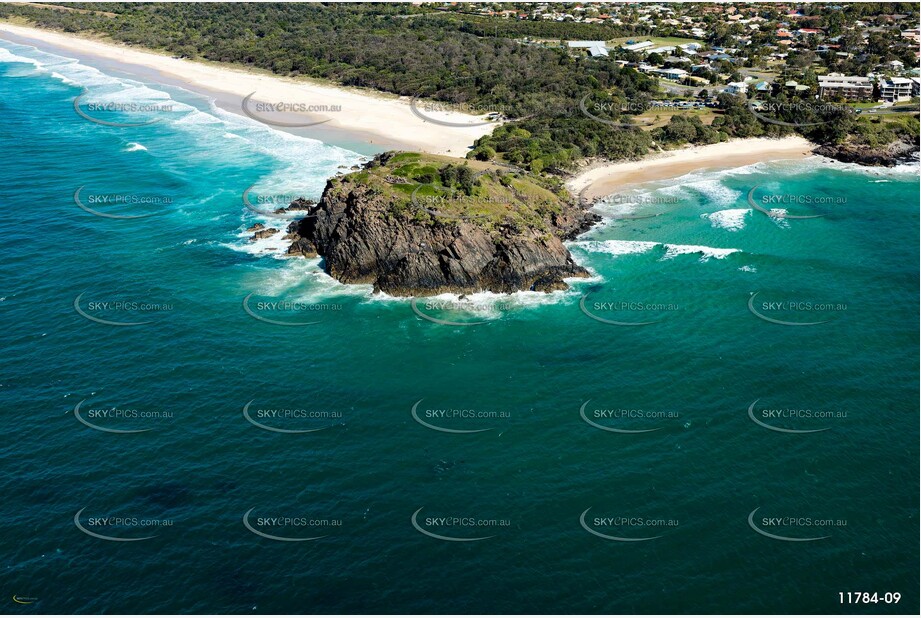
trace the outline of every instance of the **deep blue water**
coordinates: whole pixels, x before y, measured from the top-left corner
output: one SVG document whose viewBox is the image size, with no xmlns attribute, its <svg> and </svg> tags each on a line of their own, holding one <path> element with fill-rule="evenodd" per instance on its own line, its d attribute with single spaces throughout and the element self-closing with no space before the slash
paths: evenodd
<svg viewBox="0 0 921 618">
<path fill-rule="evenodd" d="M 258 221 L 283 230 L 286 222 L 247 210 L 241 194 L 319 198 L 327 178 L 366 159 L 354 152 L 278 132 L 224 112 L 192 93 L 108 76 L 78 62 L 0 41 L 0 235 L 4 247 L 0 267 L 0 385 L 4 514 L 0 526 L 4 590 L 31 604 L 6 603 L 5 611 L 26 613 L 653 612 L 911 613 L 918 608 L 918 287 L 919 175 L 916 167 L 862 169 L 817 158 L 701 173 L 636 188 L 597 206 L 605 221 L 569 246 L 595 277 L 555 294 L 473 295 L 459 311 L 420 300 L 416 309 L 437 319 L 481 324 L 448 327 L 419 317 L 406 299 L 375 298 L 367 286 L 343 286 L 321 273 L 318 260 L 283 260 L 283 234 L 251 244 L 244 229 Z M 158 120 L 146 126 L 114 127 L 91 123 L 74 113 L 73 100 L 85 90 L 83 103 L 147 102 L 155 111 L 96 114 L 112 121 Z M 842 607 L 839 592 L 899 592 L 900 603 Z M 755 203 L 816 219 L 769 218 L 746 201 L 751 188 Z"/>
</svg>

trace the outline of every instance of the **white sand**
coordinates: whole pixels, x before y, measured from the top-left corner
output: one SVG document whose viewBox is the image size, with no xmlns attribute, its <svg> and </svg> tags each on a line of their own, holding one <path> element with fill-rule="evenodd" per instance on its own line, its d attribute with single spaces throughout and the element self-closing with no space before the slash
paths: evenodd
<svg viewBox="0 0 921 618">
<path fill-rule="evenodd" d="M 778 139 L 760 138 L 738 139 L 716 144 L 690 147 L 666 152 L 638 161 L 603 164 L 590 167 L 565 183 L 567 187 L 574 195 L 588 188 L 584 197 L 591 199 L 605 196 L 626 185 L 678 177 L 697 170 L 739 167 L 765 161 L 806 158 L 814 147 L 807 139 L 797 136 Z"/>
<path fill-rule="evenodd" d="M 132 66 L 153 70 L 179 80 L 191 90 L 229 94 L 240 99 L 255 92 L 252 101 L 304 105 L 341 106 L 341 111 L 297 113 L 306 122 L 330 120 L 319 127 L 326 131 L 340 129 L 351 133 L 358 141 L 423 152 L 463 157 L 476 139 L 492 131 L 497 123 L 487 123 L 461 127 L 445 126 L 419 118 L 412 111 L 409 98 L 363 90 L 337 87 L 303 79 L 287 79 L 252 70 L 231 68 L 213 63 L 183 60 L 126 46 L 68 34 L 0 22 L 0 38 L 7 32 L 38 43 L 46 42 L 60 48 L 120 63 L 129 73 Z M 426 112 L 421 101 L 417 106 L 424 114 L 437 119 L 458 123 L 479 123 L 485 118 L 456 112 Z M 247 109 L 255 110 L 251 102 Z"/>
</svg>

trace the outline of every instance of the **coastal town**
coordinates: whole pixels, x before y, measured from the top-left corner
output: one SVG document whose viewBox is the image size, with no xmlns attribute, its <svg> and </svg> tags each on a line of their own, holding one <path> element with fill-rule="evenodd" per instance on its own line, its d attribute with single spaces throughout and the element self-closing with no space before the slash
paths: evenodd
<svg viewBox="0 0 921 618">
<path fill-rule="evenodd" d="M 858 113 L 883 113 L 917 110 L 921 84 L 918 65 L 921 42 L 917 9 L 912 12 L 857 15 L 838 4 L 702 4 L 692 3 L 648 4 L 643 3 L 495 4 L 440 3 L 433 6 L 440 11 L 470 13 L 492 19 L 604 26 L 635 34 L 611 39 L 559 40 L 535 37 L 520 38 L 522 44 L 565 49 L 568 53 L 632 68 L 658 79 L 668 101 L 656 101 L 654 107 L 697 108 L 708 105 L 697 101 L 707 98 L 712 108 L 718 93 L 741 95 L 754 100 L 782 92 L 804 99 L 819 99 L 852 105 Z"/>
</svg>

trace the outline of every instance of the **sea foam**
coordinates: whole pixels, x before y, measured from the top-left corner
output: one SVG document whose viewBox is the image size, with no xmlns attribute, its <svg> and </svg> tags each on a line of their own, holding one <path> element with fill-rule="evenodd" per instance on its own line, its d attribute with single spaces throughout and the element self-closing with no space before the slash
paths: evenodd
<svg viewBox="0 0 921 618">
<path fill-rule="evenodd" d="M 593 253 L 604 253 L 616 256 L 644 253 L 660 246 L 666 250 L 661 260 L 672 259 L 680 255 L 700 254 L 700 261 L 705 262 L 711 258 L 722 259 L 741 250 L 734 248 L 717 248 L 699 245 L 686 245 L 648 241 L 600 240 L 588 240 L 569 243 L 569 246 Z"/>
<path fill-rule="evenodd" d="M 723 229 L 730 231 L 739 231 L 744 229 L 747 216 L 751 213 L 751 209 L 727 209 L 708 214 L 702 215 L 702 217 L 708 219 L 713 227 Z"/>
</svg>

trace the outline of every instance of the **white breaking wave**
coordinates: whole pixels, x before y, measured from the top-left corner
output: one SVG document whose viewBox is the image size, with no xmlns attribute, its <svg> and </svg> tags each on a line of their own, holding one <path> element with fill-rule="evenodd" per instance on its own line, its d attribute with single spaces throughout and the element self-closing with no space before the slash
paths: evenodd
<svg viewBox="0 0 921 618">
<path fill-rule="evenodd" d="M 574 286 L 581 282 L 589 283 L 591 279 L 574 278 L 565 280 L 572 285 L 569 289 L 550 292 L 520 291 L 509 294 L 484 291 L 466 294 L 445 293 L 432 297 L 419 297 L 416 302 L 421 310 L 426 310 L 425 303 L 441 303 L 459 314 L 466 314 L 484 319 L 498 319 L 515 310 L 563 303 L 581 295 L 580 291 Z M 375 295 L 369 294 L 367 299 L 369 302 L 408 303 L 410 298 L 391 296 L 383 292 Z M 436 311 L 426 311 L 435 317 L 451 319 L 447 316 L 442 314 L 441 307 Z"/>
<path fill-rule="evenodd" d="M 197 156 L 211 157 L 215 151 L 220 151 L 222 160 L 246 167 L 257 166 L 273 170 L 267 175 L 257 179 L 252 189 L 253 198 L 273 196 L 270 211 L 299 197 L 319 200 L 328 178 L 367 160 L 365 156 L 309 138 L 289 134 L 243 116 L 219 109 L 213 99 L 207 99 L 183 90 L 111 76 L 71 58 L 50 54 L 28 46 L 15 46 L 16 53 L 0 47 L 0 61 L 26 62 L 67 84 L 82 89 L 80 104 L 86 106 L 99 105 L 104 111 L 107 106 L 125 112 L 125 122 L 158 121 L 190 136 L 203 147 L 193 152 L 182 152 L 188 161 Z M 290 219 L 257 214 L 245 208 L 241 199 L 239 209 L 242 227 L 236 242 L 224 244 L 230 249 L 260 256 L 284 257 L 289 242 L 282 239 Z M 272 237 L 253 242 L 249 241 L 250 234 L 241 231 L 258 221 L 281 230 Z M 126 152 L 146 151 L 149 147 L 137 142 L 129 142 L 125 148 Z M 157 150 L 162 144 L 153 136 L 146 143 Z M 169 92 L 174 92 L 195 105 L 177 100 Z M 246 186 L 238 189 L 241 197 Z"/>
<path fill-rule="evenodd" d="M 789 220 L 785 218 L 788 213 L 788 210 L 783 208 L 773 208 L 769 211 L 771 220 L 780 228 L 790 228 Z"/>
<path fill-rule="evenodd" d="M 320 269 L 320 258 L 305 259 L 299 257 L 287 260 L 281 268 L 260 270 L 251 275 L 251 287 L 246 290 L 263 296 L 308 303 L 328 302 L 332 299 L 345 296 L 361 298 L 363 302 L 408 305 L 411 299 L 382 293 L 374 294 L 372 284 L 347 284 L 339 282 Z M 441 303 L 462 314 L 481 319 L 499 319 L 514 310 L 566 302 L 582 293 L 571 287 L 569 290 L 555 291 L 550 293 L 523 291 L 510 294 L 480 292 L 463 295 L 449 293 L 417 299 L 420 309 L 425 311 L 425 303 Z M 567 279 L 571 284 L 588 283 L 592 279 Z M 435 317 L 446 317 L 441 309 L 429 312 Z"/>
<path fill-rule="evenodd" d="M 799 161 L 795 167 L 791 163 L 791 172 L 807 172 L 814 171 L 817 165 L 830 169 L 835 169 L 880 178 L 891 178 L 918 177 L 920 170 L 917 152 L 915 154 L 915 160 L 899 163 L 893 167 L 867 166 L 854 163 L 846 163 L 822 156 L 815 155 Z"/>
<path fill-rule="evenodd" d="M 615 256 L 644 253 L 658 247 L 662 247 L 666 250 L 662 260 L 675 258 L 680 255 L 697 254 L 701 255 L 700 261 L 705 262 L 711 258 L 722 259 L 741 250 L 733 248 L 717 248 L 695 245 L 685 245 L 648 241 L 603 240 L 604 241 L 576 241 L 568 244 L 569 246 L 581 249 L 589 252 L 604 253 Z"/>
<path fill-rule="evenodd" d="M 286 233 L 286 225 L 272 225 L 270 221 L 265 227 L 279 230 L 270 236 L 256 240 L 251 240 L 254 233 L 241 230 L 237 235 L 238 241 L 234 243 L 224 243 L 222 245 L 235 251 L 257 256 L 270 256 L 279 259 L 285 259 L 287 248 L 292 242 L 284 239 Z"/>
<path fill-rule="evenodd" d="M 751 209 L 731 209 L 723 210 L 708 214 L 702 215 L 702 217 L 708 219 L 711 223 L 712 227 L 724 229 L 730 231 L 739 231 L 745 228 L 747 216 L 751 213 Z"/>
<path fill-rule="evenodd" d="M 616 256 L 621 255 L 638 254 L 647 252 L 660 244 L 656 242 L 646 241 L 610 240 L 603 241 L 576 241 L 568 244 L 571 247 L 577 247 L 589 252 L 601 252 Z"/>
<path fill-rule="evenodd" d="M 320 258 L 293 258 L 286 261 L 278 268 L 274 267 L 256 270 L 249 274 L 244 284 L 247 293 L 254 293 L 259 296 L 288 300 L 294 302 L 314 303 L 321 302 L 337 296 L 368 297 L 372 294 L 373 286 L 361 284 L 343 284 L 322 271 L 319 266 Z"/>
<path fill-rule="evenodd" d="M 708 205 L 723 206 L 730 206 L 743 196 L 742 192 L 723 185 L 723 181 L 732 177 L 749 175 L 767 170 L 769 166 L 784 166 L 792 162 L 786 161 L 775 161 L 773 162 L 759 162 L 748 165 L 717 170 L 705 170 L 693 171 L 677 178 L 648 183 L 648 187 L 653 188 L 662 195 L 682 197 L 687 197 L 695 193 L 701 194 L 706 198 Z"/>
<path fill-rule="evenodd" d="M 0 47 L 0 63 L 21 63 L 30 64 L 36 67 L 42 66 L 42 63 L 35 59 L 18 55 L 3 47 Z"/>
<path fill-rule="evenodd" d="M 709 258 L 722 259 L 733 253 L 741 252 L 739 249 L 731 249 L 715 248 L 704 246 L 664 244 L 666 249 L 666 253 L 663 259 L 670 259 L 680 255 L 697 254 L 701 255 L 700 261 L 707 261 Z"/>
<path fill-rule="evenodd" d="M 695 191 L 703 195 L 708 205 L 717 206 L 728 206 L 734 204 L 741 196 L 741 192 L 737 190 L 729 188 L 722 183 L 722 177 L 718 177 L 691 183 L 685 183 L 684 187 Z"/>
</svg>

